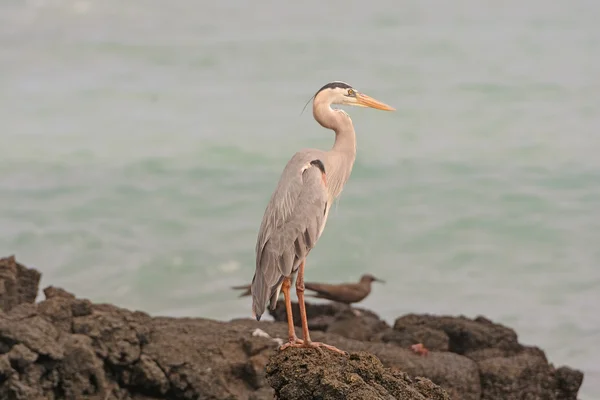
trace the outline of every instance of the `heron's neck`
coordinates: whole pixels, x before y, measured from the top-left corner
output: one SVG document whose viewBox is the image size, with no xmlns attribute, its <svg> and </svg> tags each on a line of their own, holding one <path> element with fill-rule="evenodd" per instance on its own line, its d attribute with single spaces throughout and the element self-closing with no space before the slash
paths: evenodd
<svg viewBox="0 0 600 400">
<path fill-rule="evenodd" d="M 314 117 L 323 127 L 334 130 L 336 135 L 334 144 L 332 148 L 328 153 L 328 160 L 326 168 L 327 172 L 328 190 L 331 201 L 339 196 L 351 173 L 356 156 L 356 137 L 353 125 L 349 116 L 341 110 L 334 110 L 327 104 L 315 104 L 313 111 Z"/>
<path fill-rule="evenodd" d="M 356 154 L 356 136 L 354 128 L 351 120 L 349 116 L 346 117 L 347 122 L 342 129 L 335 130 L 336 135 L 334 144 L 331 150 L 344 153 L 353 158 L 355 158 Z"/>
<path fill-rule="evenodd" d="M 315 104 L 313 111 L 315 119 L 324 127 L 334 131 L 336 135 L 334 144 L 331 150 L 333 152 L 343 153 L 354 160 L 356 153 L 356 136 L 352 121 L 347 113 L 342 110 L 334 110 L 327 104 Z"/>
</svg>

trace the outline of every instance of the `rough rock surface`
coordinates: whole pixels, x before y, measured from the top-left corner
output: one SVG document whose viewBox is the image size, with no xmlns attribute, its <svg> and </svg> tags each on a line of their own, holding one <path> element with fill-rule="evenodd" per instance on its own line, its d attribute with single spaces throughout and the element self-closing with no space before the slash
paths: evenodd
<svg viewBox="0 0 600 400">
<path fill-rule="evenodd" d="M 554 369 L 540 349 L 520 345 L 513 330 L 481 318 L 475 319 L 410 315 L 398 319 L 392 328 L 373 313 L 365 310 L 354 311 L 348 307 L 328 304 L 307 307 L 312 320 L 321 321 L 321 332 L 312 326 L 314 340 L 326 342 L 350 352 L 348 357 L 302 349 L 289 349 L 281 353 L 277 352 L 278 341 L 287 337 L 286 323 L 257 322 L 249 319 L 222 322 L 199 318 L 178 318 L 156 317 L 106 304 L 94 304 L 58 288 L 50 287 L 44 290 L 46 300 L 33 304 L 40 274 L 15 272 L 17 263 L 3 261 L 0 265 L 0 277 L 10 277 L 19 290 L 10 289 L 11 306 L 9 311 L 0 313 L 0 399 L 113 399 L 126 400 L 187 399 L 273 399 L 274 389 L 280 399 L 345 398 L 352 393 L 365 393 L 366 398 L 445 398 L 439 384 L 452 399 L 507 399 L 516 398 L 560 400 L 576 399 L 583 376 L 581 372 L 565 367 Z M 420 356 L 405 347 L 421 341 L 431 350 L 427 356 Z M 413 397 L 401 397 L 410 392 Z"/>
<path fill-rule="evenodd" d="M 0 398 L 21 399 L 78 399 L 87 398 L 110 399 L 238 399 L 273 399 L 273 390 L 265 379 L 265 367 L 278 346 L 278 342 L 269 336 L 284 337 L 287 327 L 280 323 L 260 323 L 250 320 L 240 320 L 228 323 L 198 318 L 183 318 L 151 317 L 141 312 L 134 312 L 109 305 L 98 305 L 67 296 L 55 296 L 36 305 L 24 304 L 0 316 L 0 341 L 2 348 L 0 359 Z M 361 342 L 354 341 L 335 335 L 338 344 L 352 351 L 365 349 Z M 313 363 L 323 369 L 322 359 L 329 354 L 320 354 L 318 350 L 304 350 Z M 398 359 L 420 358 L 408 351 L 398 348 Z M 394 384 L 392 378 L 386 376 L 380 380 L 374 379 L 372 384 Z M 363 373 L 380 374 L 380 366 L 371 370 L 363 364 Z M 324 368 L 331 375 L 337 366 L 331 365 Z M 407 388 L 422 382 L 415 379 L 414 384 L 403 380 Z M 82 304 L 88 304 L 87 312 L 73 312 L 85 308 Z"/>
<path fill-rule="evenodd" d="M 291 348 L 286 351 L 274 353 L 266 369 L 268 381 L 275 390 L 276 398 L 280 399 L 295 400 L 321 399 L 326 400 L 344 399 L 353 400 L 384 400 L 394 399 L 409 400 L 449 400 L 450 398 L 446 392 L 426 378 L 419 378 L 411 379 L 406 373 L 395 370 L 385 369 L 378 358 L 368 353 L 360 352 L 345 356 L 326 351 L 317 358 L 312 350 L 297 348 Z"/>
<path fill-rule="evenodd" d="M 311 329 L 340 335 L 352 339 L 362 340 L 366 350 L 378 356 L 385 366 L 397 366 L 412 376 L 424 376 L 446 389 L 454 399 L 493 399 L 524 398 L 558 400 L 575 400 L 583 379 L 583 372 L 566 367 L 556 368 L 548 362 L 543 351 L 538 348 L 521 345 L 514 330 L 481 316 L 471 319 L 461 316 L 457 317 L 409 314 L 398 318 L 392 328 L 371 311 L 335 303 L 307 305 L 307 315 Z M 406 353 L 385 350 L 379 343 L 392 344 L 406 352 L 413 344 L 422 343 L 429 351 L 428 357 L 410 358 Z M 281 300 L 271 314 L 276 321 L 286 321 L 285 305 Z M 294 324 L 300 326 L 298 305 L 293 302 Z M 332 338 L 332 344 L 338 343 Z"/>
<path fill-rule="evenodd" d="M 556 369 L 548 361 L 543 351 L 536 347 L 520 345 L 515 331 L 507 327 L 493 322 L 481 316 L 471 320 L 463 316 L 457 317 L 410 314 L 396 319 L 394 326 L 395 331 L 410 328 L 435 330 L 448 336 L 448 351 L 466 356 L 476 362 L 480 373 L 482 394 L 483 399 L 519 398 L 544 399 L 577 399 L 577 390 L 583 381 L 583 373 L 564 367 Z"/>
<path fill-rule="evenodd" d="M 37 270 L 27 268 L 16 262 L 14 256 L 10 256 L 5 258 L 0 258 L 0 310 L 8 311 L 17 305 L 23 303 L 32 303 L 36 300 L 39 282 L 41 275 Z"/>
</svg>

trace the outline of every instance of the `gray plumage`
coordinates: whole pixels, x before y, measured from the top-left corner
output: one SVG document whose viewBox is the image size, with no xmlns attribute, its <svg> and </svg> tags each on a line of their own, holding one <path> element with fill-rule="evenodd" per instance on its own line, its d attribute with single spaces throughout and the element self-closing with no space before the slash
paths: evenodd
<svg viewBox="0 0 600 400">
<path fill-rule="evenodd" d="M 308 254 L 318 240 L 324 228 L 329 208 L 328 193 L 323 181 L 322 173 L 319 168 L 310 164 L 314 159 L 326 163 L 317 157 L 323 157 L 323 151 L 304 150 L 295 154 L 285 167 L 277 187 L 266 209 L 259 232 L 256 247 L 256 261 L 257 271 L 252 283 L 254 303 L 253 311 L 257 317 L 263 313 L 268 300 L 274 309 L 283 278 L 297 271 L 299 264 Z"/>
<path fill-rule="evenodd" d="M 340 82 L 334 82 L 324 86 L 315 94 L 313 104 L 313 116 L 323 127 L 334 130 L 336 134 L 335 142 L 331 150 L 305 149 L 297 152 L 285 166 L 276 188 L 266 208 L 258 235 L 256 246 L 256 270 L 251 286 L 253 315 L 259 320 L 269 302 L 272 309 L 275 307 L 284 278 L 290 276 L 297 271 L 301 263 L 315 246 L 324 229 L 332 202 L 338 197 L 350 175 L 356 155 L 356 139 L 352 121 L 345 111 L 330 108 L 330 104 L 345 104 L 389 110 L 394 109 L 354 90 L 347 84 Z"/>
</svg>

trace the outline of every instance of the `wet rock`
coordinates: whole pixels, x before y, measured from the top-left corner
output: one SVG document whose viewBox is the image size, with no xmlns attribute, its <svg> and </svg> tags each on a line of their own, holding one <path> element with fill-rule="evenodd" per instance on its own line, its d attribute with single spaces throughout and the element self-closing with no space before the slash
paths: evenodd
<svg viewBox="0 0 600 400">
<path fill-rule="evenodd" d="M 32 351 L 22 344 L 16 344 L 7 354 L 8 360 L 10 361 L 10 365 L 17 371 L 24 372 L 27 367 L 35 362 L 38 358 L 38 354 Z"/>
<path fill-rule="evenodd" d="M 304 395 L 300 384 L 288 378 L 308 368 L 309 373 L 297 378 L 325 398 L 332 398 L 341 393 L 364 398 L 392 398 L 403 395 L 445 398 L 441 388 L 453 399 L 469 400 L 482 399 L 538 398 L 552 400 L 575 400 L 583 378 L 582 372 L 567 367 L 553 368 L 541 350 L 520 345 L 514 331 L 482 318 L 475 319 L 410 315 L 398 319 L 393 329 L 371 311 L 331 304 L 307 305 L 310 321 L 315 321 L 320 330 L 311 325 L 313 340 L 326 342 L 351 353 L 351 357 L 339 357 L 314 350 L 290 349 L 278 353 L 279 341 L 288 339 L 286 322 L 259 322 L 249 319 L 221 322 L 198 318 L 179 318 L 151 317 L 143 312 L 127 310 L 110 304 L 94 304 L 58 288 L 45 289 L 46 300 L 34 305 L 27 296 L 18 297 L 27 301 L 18 304 L 11 303 L 10 311 L 0 313 L 0 399 L 83 399 L 122 400 L 193 399 L 197 398 L 255 400 L 272 399 L 275 387 L 281 399 Z M 430 350 L 428 356 L 419 356 L 407 348 L 414 342 L 424 343 Z M 15 269 L 4 262 L 0 276 L 8 276 Z M 316 382 L 319 367 L 326 379 Z"/>
<path fill-rule="evenodd" d="M 393 366 L 407 373 L 411 376 L 424 376 L 445 389 L 453 399 L 470 400 L 476 400 L 481 399 L 481 386 L 478 367 L 475 362 L 464 356 L 448 352 L 431 352 L 426 356 L 419 356 L 410 350 L 387 344 L 374 343 L 366 350 L 378 356 L 385 366 Z"/>
<path fill-rule="evenodd" d="M 89 300 L 85 299 L 75 299 L 71 304 L 71 312 L 74 317 L 86 316 L 92 314 L 92 304 Z"/>
<path fill-rule="evenodd" d="M 6 349 L 6 347 L 12 348 L 12 345 L 21 344 L 40 355 L 48 357 L 55 360 L 62 360 L 64 353 L 63 347 L 60 343 L 60 335 L 58 331 L 51 322 L 39 315 L 34 315 L 24 319 L 9 313 L 7 314 L 0 314 L 0 341 Z"/>
<path fill-rule="evenodd" d="M 363 342 L 327 332 L 316 331 L 311 333 L 312 339 L 330 344 L 349 352 L 368 352 L 378 357 L 384 366 L 402 371 L 412 376 L 422 376 L 430 379 L 436 384 L 442 387 L 450 394 L 452 398 L 464 400 L 477 400 L 481 399 L 479 372 L 475 362 L 464 356 L 446 352 L 431 352 L 425 357 L 417 355 L 413 351 L 390 344 L 374 342 Z M 244 325 L 251 329 L 260 328 L 273 337 L 287 338 L 287 332 L 286 325 L 282 323 L 260 323 L 250 320 L 238 320 L 236 324 Z M 297 335 L 301 334 L 298 329 Z"/>
<path fill-rule="evenodd" d="M 426 327 L 444 332 L 448 336 L 449 340 L 448 349 L 452 352 L 465 355 L 470 352 L 477 351 L 483 349 L 494 348 L 499 350 L 505 355 L 515 354 L 524 348 L 518 343 L 516 333 L 511 329 L 502 325 L 494 323 L 483 317 L 478 317 L 474 319 L 470 319 L 462 316 L 458 317 L 409 314 L 399 318 L 395 321 L 394 329 L 399 330 L 417 326 Z"/>
<path fill-rule="evenodd" d="M 246 399 L 254 390 L 267 388 L 263 370 L 267 357 L 278 345 L 269 339 L 251 335 L 256 328 L 202 319 L 155 318 L 150 322 L 151 332 L 148 344 L 144 346 L 144 354 L 154 361 L 168 379 L 170 389 L 168 393 L 174 398 L 195 398 L 199 397 L 212 398 L 235 398 Z M 255 342 L 250 347 L 247 342 Z M 266 358 L 261 362 L 261 357 Z"/>
<path fill-rule="evenodd" d="M 392 343 L 404 348 L 408 348 L 412 345 L 421 343 L 430 351 L 449 351 L 449 336 L 443 331 L 422 326 L 397 326 L 393 329 L 389 329 L 378 335 L 376 339 L 386 343 Z"/>
<path fill-rule="evenodd" d="M 480 369 L 482 384 L 483 399 L 529 398 L 559 400 L 577 400 L 577 391 L 582 382 L 583 376 L 581 372 L 564 367 L 556 370 L 548 362 L 543 351 L 535 347 L 527 347 L 516 356 L 487 358 L 477 363 Z"/>
<path fill-rule="evenodd" d="M 139 388 L 140 391 L 146 393 L 157 393 L 164 396 L 169 390 L 170 384 L 164 372 L 153 359 L 145 355 L 141 355 L 140 358 L 132 368 L 131 380 L 126 384 Z"/>
<path fill-rule="evenodd" d="M 71 332 L 73 315 L 72 310 L 72 299 L 69 299 L 61 297 L 55 297 L 39 303 L 37 310 L 39 314 L 47 318 L 58 329 L 65 332 Z"/>
<path fill-rule="evenodd" d="M 61 288 L 52 286 L 48 286 L 50 287 L 46 287 L 43 291 L 46 298 L 46 299 L 59 298 L 66 298 L 64 299 L 72 300 L 76 298 L 77 297 L 73 294 Z"/>
<path fill-rule="evenodd" d="M 87 396 L 104 394 L 107 386 L 106 381 L 103 362 L 96 355 L 92 346 L 92 339 L 86 336 L 74 334 L 69 336 L 65 343 L 65 355 L 63 361 L 56 367 L 61 378 L 61 388 L 67 399 L 76 399 Z"/>
<path fill-rule="evenodd" d="M 11 363 L 7 354 L 2 354 L 4 355 L 0 355 L 0 383 L 1 383 L 5 382 L 9 377 L 15 373 L 17 372 L 12 368 Z"/>
<path fill-rule="evenodd" d="M 298 400 L 321 399 L 325 400 L 346 399 L 350 400 L 355 399 L 400 399 L 404 400 L 421 399 L 442 400 L 450 398 L 444 390 L 430 381 L 423 378 L 411 379 L 406 373 L 385 369 L 377 357 L 363 352 L 355 353 L 345 356 L 325 350 L 316 355 L 314 349 L 291 348 L 283 352 L 278 352 L 273 355 L 267 367 L 267 379 L 275 390 L 276 398 L 282 400 Z"/>
<path fill-rule="evenodd" d="M 92 340 L 93 346 L 97 353 L 113 366 L 123 366 L 131 364 L 139 359 L 141 352 L 141 345 L 147 341 L 150 329 L 148 325 L 150 317 L 142 313 L 136 313 L 115 307 L 111 309 L 105 309 L 82 317 L 74 318 L 72 329 L 73 333 L 89 336 Z"/>
<path fill-rule="evenodd" d="M 386 322 L 379 319 L 379 317 L 364 313 L 357 315 L 355 313 L 348 311 L 343 311 L 335 316 L 335 320 L 329 323 L 325 332 L 338 334 L 353 339 L 363 341 L 370 341 L 378 334 L 390 328 Z"/>
<path fill-rule="evenodd" d="M 563 399 L 575 400 L 577 391 L 581 385 L 583 374 L 579 371 L 568 369 L 555 369 L 547 360 L 543 351 L 537 348 L 524 346 L 517 342 L 517 334 L 511 329 L 482 317 L 475 318 L 422 315 L 410 314 L 397 319 L 394 325 L 396 331 L 427 328 L 448 335 L 448 350 L 465 356 L 477 363 L 480 374 L 482 399 L 489 400 L 512 398 L 536 398 L 553 400 Z M 434 382 L 440 382 L 427 374 Z"/>
<path fill-rule="evenodd" d="M 25 400 L 36 399 L 40 397 L 40 393 L 33 388 L 24 384 L 23 382 L 18 379 L 17 375 L 13 375 L 5 382 L 4 382 L 0 388 L 0 398 L 6 399 L 17 400 Z"/>
<path fill-rule="evenodd" d="M 541 352 L 525 352 L 511 357 L 499 357 L 486 359 L 478 363 L 480 369 L 482 384 L 483 399 L 529 398 L 540 399 L 555 399 L 554 392 L 556 383 L 552 376 L 551 368 Z"/>
<path fill-rule="evenodd" d="M 583 372 L 567 367 L 560 367 L 555 372 L 555 376 L 557 383 L 557 400 L 576 400 L 578 391 L 583 381 Z"/>
<path fill-rule="evenodd" d="M 38 271 L 26 267 L 16 262 L 14 255 L 4 258 L 0 258 L 0 310 L 8 311 L 17 305 L 23 303 L 34 303 L 37 296 L 39 283 L 41 275 Z"/>
</svg>

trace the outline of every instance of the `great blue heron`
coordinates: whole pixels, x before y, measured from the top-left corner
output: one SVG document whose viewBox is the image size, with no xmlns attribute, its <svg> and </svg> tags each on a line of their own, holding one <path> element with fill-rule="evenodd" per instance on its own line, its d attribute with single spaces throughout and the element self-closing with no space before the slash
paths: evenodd
<svg viewBox="0 0 600 400">
<path fill-rule="evenodd" d="M 356 135 L 351 118 L 344 110 L 330 108 L 332 104 L 358 106 L 390 111 L 395 109 L 359 92 L 346 83 L 336 81 L 324 85 L 313 97 L 313 116 L 320 125 L 335 132 L 335 141 L 331 150 L 303 149 L 296 153 L 287 164 L 265 210 L 256 245 L 256 269 L 251 286 L 253 316 L 259 321 L 269 301 L 271 309 L 275 308 L 280 291 L 284 294 L 288 324 L 289 342 L 281 346 L 280 350 L 290 347 L 324 347 L 337 352 L 346 353 L 333 346 L 311 341 L 308 328 L 304 298 L 304 279 L 305 259 L 323 232 L 331 205 L 342 190 L 351 173 L 356 155 Z M 294 328 L 290 296 L 291 276 L 297 272 L 296 289 L 301 317 L 303 339 L 297 339 Z"/>
</svg>

